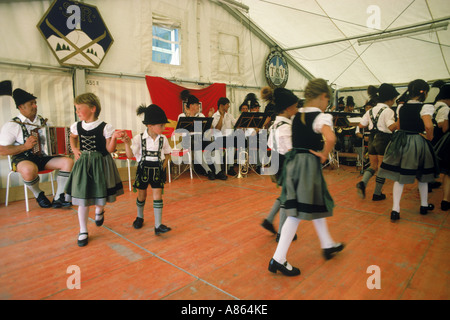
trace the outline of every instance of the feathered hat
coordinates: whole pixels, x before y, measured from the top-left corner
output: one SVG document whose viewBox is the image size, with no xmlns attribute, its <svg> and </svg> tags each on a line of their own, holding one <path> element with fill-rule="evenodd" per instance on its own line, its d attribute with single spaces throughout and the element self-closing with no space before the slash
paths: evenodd
<svg viewBox="0 0 450 320">
<path fill-rule="evenodd" d="M 142 115 L 140 114 L 144 113 L 144 117 L 143 124 L 146 125 L 153 125 L 158 124 L 169 123 L 169 122 L 165 113 L 163 109 L 158 106 L 154 104 L 152 104 L 147 107 L 143 105 L 141 105 L 137 110 L 137 115 Z"/>
</svg>

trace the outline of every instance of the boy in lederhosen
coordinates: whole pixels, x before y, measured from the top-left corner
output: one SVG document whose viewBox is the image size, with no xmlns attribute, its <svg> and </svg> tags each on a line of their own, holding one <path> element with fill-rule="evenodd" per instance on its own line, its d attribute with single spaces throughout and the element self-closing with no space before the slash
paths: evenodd
<svg viewBox="0 0 450 320">
<path fill-rule="evenodd" d="M 141 105 L 137 110 L 137 115 L 145 114 L 143 123 L 147 126 L 147 130 L 131 139 L 125 138 L 126 153 L 128 158 L 136 157 L 138 164 L 134 186 L 138 191 L 138 196 L 136 201 L 137 209 L 137 217 L 133 223 L 134 228 L 139 229 L 142 227 L 144 219 L 144 208 L 147 195 L 147 189 L 150 184 L 153 195 L 153 203 L 155 222 L 155 234 L 158 235 L 170 231 L 170 228 L 161 223 L 163 204 L 162 196 L 166 175 L 166 169 L 171 149 L 167 137 L 162 133 L 165 129 L 165 124 L 169 122 L 164 111 L 158 106 L 153 104 L 147 107 Z"/>
</svg>

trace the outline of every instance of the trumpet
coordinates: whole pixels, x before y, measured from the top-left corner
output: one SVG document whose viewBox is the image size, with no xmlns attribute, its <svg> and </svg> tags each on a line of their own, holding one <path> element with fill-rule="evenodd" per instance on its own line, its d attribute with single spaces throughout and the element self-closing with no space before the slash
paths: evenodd
<svg viewBox="0 0 450 320">
<path fill-rule="evenodd" d="M 240 152 L 238 157 L 239 171 L 237 177 L 238 178 L 242 178 L 248 174 L 249 168 L 249 154 L 246 150 L 242 148 Z"/>
</svg>

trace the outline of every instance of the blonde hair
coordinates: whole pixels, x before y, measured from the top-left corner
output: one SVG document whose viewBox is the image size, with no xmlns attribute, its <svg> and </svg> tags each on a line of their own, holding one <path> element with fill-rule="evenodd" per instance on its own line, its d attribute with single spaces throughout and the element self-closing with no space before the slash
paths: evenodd
<svg viewBox="0 0 450 320">
<path fill-rule="evenodd" d="M 327 83 L 326 80 L 319 78 L 315 78 L 317 79 L 310 80 L 305 89 L 305 103 L 307 103 L 312 100 L 324 93 L 326 93 L 328 97 L 331 97 L 332 93 L 330 88 Z"/>
<path fill-rule="evenodd" d="M 92 93 L 85 93 L 80 95 L 79 95 L 75 98 L 74 103 L 77 104 L 85 104 L 91 107 L 96 107 L 95 117 L 98 118 L 101 111 L 101 106 L 99 98 L 94 94 Z"/>
<path fill-rule="evenodd" d="M 317 79 L 310 80 L 306 86 L 304 95 L 305 97 L 305 104 L 306 104 L 312 100 L 313 100 L 321 95 L 321 94 L 326 93 L 329 98 L 332 94 L 331 89 L 328 85 L 327 81 L 321 78 L 315 78 Z M 304 125 L 305 123 L 305 113 L 301 113 L 301 120 Z"/>
</svg>

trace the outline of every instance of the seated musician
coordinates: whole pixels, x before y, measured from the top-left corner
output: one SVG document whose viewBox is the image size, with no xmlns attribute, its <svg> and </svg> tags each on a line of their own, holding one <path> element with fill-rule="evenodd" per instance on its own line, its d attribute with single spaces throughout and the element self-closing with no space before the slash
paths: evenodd
<svg viewBox="0 0 450 320">
<path fill-rule="evenodd" d="M 31 135 L 31 130 L 47 125 L 46 120 L 37 114 L 37 110 L 36 97 L 20 88 L 13 91 L 13 98 L 20 115 L 3 125 L 0 134 L 0 155 L 4 156 L 11 155 L 13 169 L 21 174 L 25 184 L 33 193 L 40 207 L 45 208 L 58 208 L 71 206 L 71 202 L 65 201 L 64 188 L 73 166 L 73 159 L 62 156 L 52 156 L 38 155 L 34 154 L 32 150 L 38 142 L 37 137 Z M 56 180 L 57 182 L 57 190 L 56 195 L 51 203 L 44 193 L 39 187 L 39 179 L 38 170 L 59 170 Z"/>
<path fill-rule="evenodd" d="M 233 134 L 236 120 L 228 111 L 230 107 L 230 100 L 225 97 L 219 98 L 217 103 L 218 109 L 213 115 L 212 127 L 217 130 L 221 131 L 221 138 L 216 137 L 215 139 L 222 139 L 222 146 L 226 147 L 228 151 L 228 159 L 233 159 L 233 161 L 229 161 L 227 171 L 227 175 L 234 176 L 238 174 L 234 170 L 234 148 L 236 147 L 236 143 L 235 138 Z M 223 171 L 220 176 L 224 176 Z"/>
</svg>

